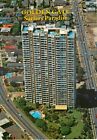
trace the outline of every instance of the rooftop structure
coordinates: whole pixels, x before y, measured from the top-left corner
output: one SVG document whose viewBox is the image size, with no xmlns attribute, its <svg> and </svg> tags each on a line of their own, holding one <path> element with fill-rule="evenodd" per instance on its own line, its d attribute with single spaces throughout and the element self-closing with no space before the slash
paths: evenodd
<svg viewBox="0 0 97 140">
<path fill-rule="evenodd" d="M 23 26 L 22 24 L 22 33 L 28 33 L 28 31 L 32 31 L 34 33 L 32 34 L 38 35 L 44 33 L 49 33 L 47 34 L 51 36 L 58 35 L 67 34 L 70 38 L 74 38 L 75 34 L 75 32 L 74 34 L 75 30 L 66 29 L 65 27 L 61 27 L 61 28 L 56 27 L 56 24 L 52 24 L 40 25 L 36 25 L 36 23 L 31 23 L 33 24 L 25 25 Z"/>
<path fill-rule="evenodd" d="M 2 137 L 3 135 L 2 134 L 6 132 L 3 128 L 0 127 L 0 133 Z M 1 140 L 1 139 L 0 138 L 0 140 Z"/>
<path fill-rule="evenodd" d="M 17 56 L 12 56 L 7 58 L 9 59 L 5 62 L 16 62 Z"/>
<path fill-rule="evenodd" d="M 8 79 L 8 82 L 13 82 L 19 84 L 23 83 L 24 81 L 23 77 L 21 76 L 17 76 L 19 77 L 13 77 Z"/>
<path fill-rule="evenodd" d="M 66 4 L 66 0 L 54 0 L 54 5 L 57 6 L 61 5 L 61 6 Z"/>
<path fill-rule="evenodd" d="M 86 0 L 86 7 L 88 11 L 95 11 L 97 8 L 97 0 Z"/>
<path fill-rule="evenodd" d="M 4 49 L 11 50 L 17 49 L 16 48 L 16 46 L 9 45 L 11 46 L 7 45 L 9 46 L 4 46 Z"/>
<path fill-rule="evenodd" d="M 4 129 L 0 127 L 0 140 L 3 140 L 3 137 Z"/>
<path fill-rule="evenodd" d="M 11 28 L 7 27 L 9 28 L 3 27 L 1 27 L 1 32 L 3 33 L 7 33 L 11 31 Z"/>
<path fill-rule="evenodd" d="M 16 63 L 8 62 L 7 65 L 7 67 L 12 68 L 23 69 L 23 63 Z"/>
<path fill-rule="evenodd" d="M 55 110 L 67 110 L 67 105 L 56 105 L 55 108 Z"/>
<path fill-rule="evenodd" d="M 1 18 L 0 16 L 0 24 L 6 24 L 11 23 L 11 21 L 12 19 L 8 17 L 3 17 Z"/>
<path fill-rule="evenodd" d="M 7 118 L 3 118 L 5 119 L 0 120 L 0 126 L 2 126 L 10 122 Z"/>
</svg>

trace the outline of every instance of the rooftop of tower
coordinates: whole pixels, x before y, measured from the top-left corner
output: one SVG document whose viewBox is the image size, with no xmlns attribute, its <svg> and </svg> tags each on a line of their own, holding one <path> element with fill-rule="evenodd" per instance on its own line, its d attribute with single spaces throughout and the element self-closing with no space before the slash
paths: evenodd
<svg viewBox="0 0 97 140">
<path fill-rule="evenodd" d="M 35 23 L 31 23 L 29 24 L 24 25 L 26 24 L 22 24 L 22 33 L 28 33 L 28 31 L 31 31 L 36 35 L 48 33 L 49 36 L 64 35 L 65 34 L 70 38 L 74 38 L 75 34 L 75 30 L 73 29 L 66 28 L 65 26 L 61 26 L 60 29 L 58 26 L 57 28 L 55 24 L 48 24 L 42 25 L 38 25 Z"/>
</svg>

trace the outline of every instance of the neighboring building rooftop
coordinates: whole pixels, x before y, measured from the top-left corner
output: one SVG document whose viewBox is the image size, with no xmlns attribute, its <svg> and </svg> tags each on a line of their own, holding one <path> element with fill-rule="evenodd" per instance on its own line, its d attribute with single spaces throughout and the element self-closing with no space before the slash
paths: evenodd
<svg viewBox="0 0 97 140">
<path fill-rule="evenodd" d="M 0 17 L 0 24 L 6 24 L 11 23 L 11 21 L 12 19 L 8 17 L 3 17 L 5 18 L 1 17 L 3 18 Z"/>
<path fill-rule="evenodd" d="M 66 0 L 54 0 L 54 4 L 55 6 L 64 5 L 66 4 Z"/>
<path fill-rule="evenodd" d="M 12 68 L 18 68 L 23 69 L 23 63 L 13 63 L 9 62 L 11 63 L 7 63 L 7 67 Z"/>
<path fill-rule="evenodd" d="M 9 82 L 22 83 L 24 82 L 23 76 L 19 76 L 17 77 L 13 77 L 8 79 Z"/>
<path fill-rule="evenodd" d="M 0 1 L 0 8 L 5 8 L 3 7 L 7 4 L 5 3 L 1 3 Z"/>
<path fill-rule="evenodd" d="M 3 27 L 8 28 L 12 27 L 14 25 L 12 24 L 3 24 Z"/>
<path fill-rule="evenodd" d="M 86 2 L 93 3 L 97 2 L 97 0 L 86 0 Z"/>
<path fill-rule="evenodd" d="M 4 136 L 2 134 L 6 132 L 1 126 L 0 129 L 0 136 L 2 136 Z M 0 138 L 0 140 L 1 140 L 1 137 Z"/>
<path fill-rule="evenodd" d="M 15 56 L 12 56 L 7 58 L 9 59 L 5 62 L 16 62 L 17 56 L 13 57 Z"/>
<path fill-rule="evenodd" d="M 10 122 L 7 118 L 3 118 L 5 119 L 0 120 L 0 126 L 2 126 Z"/>
<path fill-rule="evenodd" d="M 5 33 L 6 31 L 6 33 L 11 31 L 11 28 L 7 27 L 8 28 L 4 27 L 1 27 L 1 32 Z"/>
<path fill-rule="evenodd" d="M 55 110 L 67 110 L 67 105 L 55 105 Z"/>
<path fill-rule="evenodd" d="M 86 3 L 86 7 L 87 11 L 95 11 L 97 8 L 97 0 L 87 0 L 85 1 Z"/>
<path fill-rule="evenodd" d="M 0 126 L 0 140 L 3 140 L 3 131 L 2 133 L 3 130 Z"/>
<path fill-rule="evenodd" d="M 16 48 L 16 46 L 9 45 L 11 46 L 7 45 L 9 46 L 4 46 L 4 49 L 11 50 L 17 49 Z"/>
</svg>

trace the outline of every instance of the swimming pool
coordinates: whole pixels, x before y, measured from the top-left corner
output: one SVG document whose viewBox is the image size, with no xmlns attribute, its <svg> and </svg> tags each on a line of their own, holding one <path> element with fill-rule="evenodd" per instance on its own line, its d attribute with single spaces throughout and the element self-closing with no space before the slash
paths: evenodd
<svg viewBox="0 0 97 140">
<path fill-rule="evenodd" d="M 33 118 L 37 119 L 41 119 L 42 117 L 42 116 L 41 112 L 37 111 L 30 111 L 29 113 Z"/>
<path fill-rule="evenodd" d="M 6 73 L 5 78 L 12 78 L 12 73 Z"/>
</svg>

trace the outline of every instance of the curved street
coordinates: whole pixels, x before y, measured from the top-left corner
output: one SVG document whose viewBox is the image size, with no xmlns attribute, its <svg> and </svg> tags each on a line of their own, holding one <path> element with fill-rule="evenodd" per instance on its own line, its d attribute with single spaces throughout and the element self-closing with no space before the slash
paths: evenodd
<svg viewBox="0 0 97 140">
<path fill-rule="evenodd" d="M 33 123 L 31 123 L 31 121 L 27 119 L 26 118 L 25 116 L 21 116 L 18 114 L 22 113 L 18 111 L 11 100 L 10 99 L 6 99 L 8 98 L 6 94 L 6 90 L 5 90 L 3 85 L 1 83 L 0 86 L 0 102 L 10 114 L 14 119 L 17 123 L 18 124 L 23 128 L 25 132 L 26 132 L 34 139 L 43 139 L 41 140 L 46 139 L 47 139 L 47 137 L 35 127 Z"/>
</svg>

